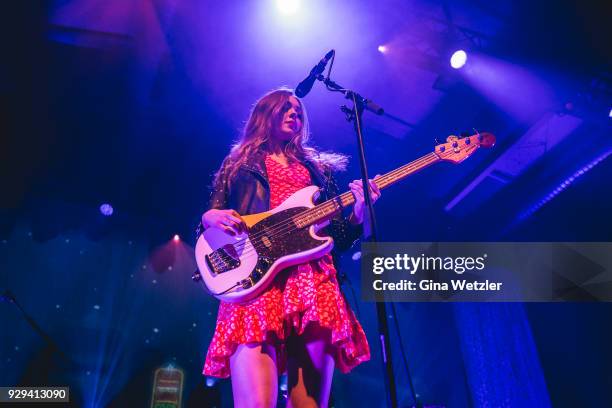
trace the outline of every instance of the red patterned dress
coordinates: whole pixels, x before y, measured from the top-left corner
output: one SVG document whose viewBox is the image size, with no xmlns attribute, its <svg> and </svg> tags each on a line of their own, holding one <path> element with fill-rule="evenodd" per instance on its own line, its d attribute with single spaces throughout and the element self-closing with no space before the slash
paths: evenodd
<svg viewBox="0 0 612 408">
<path fill-rule="evenodd" d="M 362 328 L 341 294 L 336 276 L 336 270 L 329 254 L 317 260 L 291 267 L 279 273 L 268 289 L 255 299 L 243 304 L 220 302 L 215 332 L 207 354 L 203 371 L 203 375 L 225 378 L 230 376 L 229 358 L 240 344 L 268 342 L 276 347 L 278 374 L 286 371 L 286 354 L 285 341 L 292 332 L 302 334 L 309 322 L 317 322 L 321 326 L 331 330 L 331 340 L 335 348 L 335 366 L 345 373 L 362 362 L 370 359 L 370 352 L 366 337 Z M 307 168 L 298 163 L 291 163 L 287 168 L 267 156 L 265 161 L 270 187 L 270 208 L 275 208 L 296 191 L 312 184 Z"/>
</svg>

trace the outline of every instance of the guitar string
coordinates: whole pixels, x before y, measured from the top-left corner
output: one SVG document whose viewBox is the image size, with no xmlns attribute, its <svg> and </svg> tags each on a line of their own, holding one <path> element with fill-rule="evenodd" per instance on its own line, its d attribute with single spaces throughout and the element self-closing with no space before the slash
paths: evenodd
<svg viewBox="0 0 612 408">
<path fill-rule="evenodd" d="M 416 166 L 418 171 L 423 163 L 435 159 L 426 165 L 432 164 L 449 156 L 456 152 L 450 148 L 449 151 L 437 153 L 434 151 L 412 162 L 398 168 L 380 177 L 378 181 L 388 182 L 390 183 L 409 175 L 404 173 L 405 171 L 412 172 Z M 309 224 L 312 220 L 310 214 L 317 214 L 317 208 L 319 212 L 325 207 L 332 206 L 331 210 L 335 210 L 337 205 L 337 199 L 347 193 L 344 193 L 314 208 L 309 209 L 280 223 L 267 232 L 268 236 L 277 239 L 286 235 L 294 230 L 293 224 L 296 217 L 305 218 Z M 253 254 L 258 257 L 258 249 L 253 240 L 259 238 L 258 233 L 231 245 L 238 251 L 244 248 L 250 240 L 253 248 L 248 248 L 239 256 L 242 258 L 250 258 Z M 216 268 L 220 265 L 214 260 Z M 267 233 L 262 231 L 259 235 Z M 479 143 L 474 145 L 479 147 Z"/>
<path fill-rule="evenodd" d="M 412 162 L 398 168 L 380 177 L 378 181 L 387 182 L 391 183 L 403 178 L 409 174 L 401 174 L 407 171 L 411 172 L 416 167 L 420 167 L 424 162 L 435 159 L 426 165 L 432 164 L 449 156 L 457 152 L 449 149 L 450 151 L 437 153 L 434 151 Z M 319 212 L 325 207 L 332 206 L 332 210 L 336 210 L 337 206 L 337 199 L 347 193 L 344 193 L 320 205 L 300 213 L 296 216 L 291 217 L 287 220 L 278 224 L 274 229 L 278 230 L 284 223 L 290 227 L 284 231 L 275 231 L 271 236 L 275 236 L 277 239 L 285 235 L 293 230 L 291 224 L 296 217 L 306 218 L 307 223 L 311 223 L 310 214 L 317 214 L 317 208 Z M 253 253 L 257 257 L 259 257 L 256 246 L 253 242 L 251 244 L 253 248 L 250 253 L 248 249 L 242 253 L 241 258 L 248 257 L 252 257 Z M 247 245 L 245 244 L 254 237 L 258 237 L 256 233 L 253 237 L 248 237 L 240 242 L 233 244 L 234 248 L 241 243 L 243 243 L 242 248 Z M 237 281 L 235 285 L 217 294 L 223 294 L 240 285 Z M 480 147 L 480 143 L 475 143 L 475 147 Z M 482 140 L 479 137 L 479 142 Z"/>
<path fill-rule="evenodd" d="M 247 248 L 241 255 L 241 257 L 249 256 L 253 253 L 257 254 L 258 249 L 254 242 L 259 236 L 265 234 L 272 238 L 277 239 L 291 233 L 294 229 L 295 218 L 305 219 L 308 224 L 316 219 L 316 213 L 321 211 L 326 207 L 331 207 L 332 213 L 337 209 L 337 198 L 347 193 L 344 193 L 319 205 L 296 215 L 276 225 L 270 230 L 249 236 L 247 238 L 232 244 L 233 248 L 237 251 L 243 250 L 247 243 L 251 241 L 252 248 Z M 432 152 L 412 162 L 398 168 L 380 177 L 378 181 L 387 182 L 393 182 L 408 175 L 409 174 L 401 174 L 407 171 L 412 172 L 416 166 L 418 171 L 423 163 L 434 159 L 430 164 L 456 153 L 453 148 L 447 151 L 438 153 Z M 220 266 L 214 259 L 215 266 Z M 475 143 L 474 146 L 479 147 L 479 143 Z M 314 220 L 310 215 L 315 214 Z"/>
<path fill-rule="evenodd" d="M 277 234 L 285 232 L 285 230 L 279 231 L 279 227 L 286 227 L 284 226 L 294 227 L 290 224 L 295 223 L 294 219 L 299 218 L 307 222 L 310 222 L 316 219 L 317 212 L 321 213 L 323 211 L 341 209 L 337 207 L 337 198 L 349 192 L 346 192 L 317 206 L 306 210 L 293 216 L 269 229 L 265 232 L 255 234 L 249 237 L 251 239 L 257 239 L 261 235 L 267 235 L 271 237 L 277 237 Z M 399 168 L 381 177 L 379 180 L 384 181 L 394 181 L 396 174 L 391 174 L 403 168 Z M 414 167 L 418 164 L 419 166 L 424 162 L 431 159 L 433 157 L 424 157 L 412 163 L 410 167 Z M 236 245 L 246 241 L 246 238 L 240 241 L 235 243 L 234 246 L 236 249 Z M 315 218 L 311 217 L 315 214 Z"/>
<path fill-rule="evenodd" d="M 266 235 L 272 238 L 277 239 L 284 236 L 289 233 L 294 229 L 294 219 L 298 217 L 309 223 L 313 220 L 312 215 L 318 212 L 336 209 L 337 204 L 336 199 L 347 193 L 344 193 L 323 203 L 316 207 L 309 209 L 290 218 L 276 225 L 272 228 L 264 232 L 258 233 L 236 242 L 231 245 L 238 251 L 243 250 L 249 240 L 256 240 L 261 236 Z M 387 182 L 392 182 L 398 180 L 397 176 L 404 177 L 404 171 L 412 171 L 415 167 L 419 167 L 426 162 L 434 159 L 441 159 L 436 153 L 432 152 L 416 160 L 390 172 L 379 178 L 379 181 Z M 253 249 L 247 248 L 241 255 L 241 257 L 248 255 L 252 252 L 258 250 L 252 242 Z"/>
<path fill-rule="evenodd" d="M 423 157 L 390 172 L 380 178 L 379 180 L 392 182 L 405 177 L 404 171 L 411 171 L 416 167 L 420 167 L 423 163 L 432 159 L 437 159 L 428 164 L 433 164 L 436 160 L 443 158 L 434 152 L 431 152 Z M 247 248 L 240 256 L 241 258 L 250 257 L 254 254 L 258 257 L 258 249 L 254 242 L 255 239 L 259 238 L 259 235 L 266 234 L 266 231 L 258 234 L 255 234 L 232 245 L 237 252 L 244 249 L 248 242 L 251 241 L 252 248 Z M 292 232 L 294 228 L 292 224 L 294 216 L 280 223 L 273 228 L 267 231 L 267 235 L 274 239 L 278 239 Z M 320 205 L 314 208 L 309 209 L 297 215 L 297 217 L 306 218 L 310 223 L 308 213 L 316 213 L 315 209 L 332 206 L 332 210 L 336 205 L 335 200 L 346 193 L 345 193 Z M 213 261 L 216 267 L 220 266 L 215 258 Z M 447 157 L 451 152 L 441 154 Z"/>
</svg>

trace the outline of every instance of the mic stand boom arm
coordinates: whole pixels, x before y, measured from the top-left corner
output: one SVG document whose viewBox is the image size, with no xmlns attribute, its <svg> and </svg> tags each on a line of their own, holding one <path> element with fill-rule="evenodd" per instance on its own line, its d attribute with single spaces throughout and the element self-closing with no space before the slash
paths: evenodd
<svg viewBox="0 0 612 408">
<path fill-rule="evenodd" d="M 362 108 L 370 111 L 378 115 L 384 115 L 384 109 L 380 106 L 371 100 L 365 98 L 353 91 L 345 88 L 341 86 L 329 78 L 325 78 L 323 74 L 319 74 L 317 77 L 317 80 L 322 81 L 325 85 L 328 90 L 343 93 L 347 99 L 359 102 Z"/>
</svg>

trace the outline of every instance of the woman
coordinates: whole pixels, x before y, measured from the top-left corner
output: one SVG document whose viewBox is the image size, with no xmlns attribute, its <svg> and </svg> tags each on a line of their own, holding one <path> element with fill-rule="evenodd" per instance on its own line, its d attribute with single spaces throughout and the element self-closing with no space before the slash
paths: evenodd
<svg viewBox="0 0 612 408">
<path fill-rule="evenodd" d="M 335 365 L 345 373 L 370 357 L 369 348 L 364 332 L 340 292 L 332 256 L 328 254 L 320 259 L 289 268 L 279 273 L 270 287 L 253 300 L 241 304 L 221 302 L 215 332 L 205 361 L 204 376 L 231 377 L 235 407 L 273 407 L 277 402 L 278 374 L 288 370 L 288 407 L 317 406 L 327 407 Z M 307 146 L 308 124 L 303 106 L 291 90 L 282 88 L 268 93 L 255 104 L 245 127 L 241 140 L 234 146 L 215 177 L 209 210 L 202 215 L 202 228 L 215 227 L 234 235 L 247 228 L 239 215 L 263 212 L 276 207 L 297 190 L 313 184 L 321 187 L 323 200 L 338 194 L 330 172 L 345 169 L 346 156 L 319 152 Z M 356 203 L 348 219 L 339 216 L 331 221 L 328 231 L 334 239 L 335 251 L 349 248 L 360 235 L 364 212 L 362 182 L 357 180 L 348 185 L 356 198 Z M 371 191 L 373 202 L 381 195 L 377 186 L 371 181 Z"/>
</svg>

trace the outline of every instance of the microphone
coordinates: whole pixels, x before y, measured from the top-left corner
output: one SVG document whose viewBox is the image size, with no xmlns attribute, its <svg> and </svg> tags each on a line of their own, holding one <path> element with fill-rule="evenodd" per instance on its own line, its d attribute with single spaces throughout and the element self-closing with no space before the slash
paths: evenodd
<svg viewBox="0 0 612 408">
<path fill-rule="evenodd" d="M 302 81 L 298 85 L 295 90 L 295 96 L 302 98 L 308 94 L 311 90 L 314 83 L 317 78 L 324 70 L 326 66 L 329 61 L 335 54 L 335 50 L 332 49 L 327 53 L 311 71 L 307 77 Z"/>
</svg>

